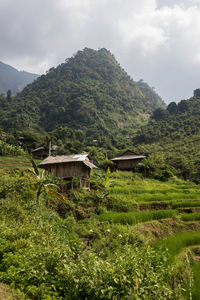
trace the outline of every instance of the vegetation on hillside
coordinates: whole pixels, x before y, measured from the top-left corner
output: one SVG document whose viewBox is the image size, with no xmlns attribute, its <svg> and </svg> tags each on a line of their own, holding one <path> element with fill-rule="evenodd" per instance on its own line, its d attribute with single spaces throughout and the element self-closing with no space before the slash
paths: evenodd
<svg viewBox="0 0 200 300">
<path fill-rule="evenodd" d="M 143 124 L 147 122 L 149 116 L 156 108 L 165 106 L 161 99 L 147 84 L 142 81 L 138 83 L 132 80 L 120 66 L 111 53 L 105 49 L 101 49 L 97 51 L 86 48 L 82 51 L 78 51 L 76 55 L 66 60 L 66 62 L 55 68 L 51 68 L 46 75 L 43 75 L 36 80 L 15 97 L 9 97 L 0 96 L 0 109 L 1 115 L 0 126 L 4 131 L 12 133 L 16 142 L 19 136 L 29 136 L 33 142 L 27 146 L 30 147 L 45 145 L 46 137 L 50 135 L 51 139 L 60 146 L 61 151 L 79 152 L 90 146 L 97 146 L 109 150 L 116 148 L 123 148 L 125 144 L 129 144 L 129 140 L 133 132 Z"/>
<path fill-rule="evenodd" d="M 52 193 L 46 193 L 44 189 L 41 194 L 39 204 L 37 200 L 38 180 L 34 173 L 25 169 L 21 172 L 0 173 L 0 282 L 21 290 L 27 298 L 34 299 L 133 299 L 188 299 L 188 292 L 184 290 L 190 279 L 189 266 L 185 265 L 184 272 L 176 273 L 181 269 L 174 264 L 171 258 L 178 254 L 184 246 L 195 245 L 199 243 L 199 234 L 183 234 L 177 252 L 172 254 L 161 241 L 162 249 L 152 246 L 150 237 L 153 233 L 156 238 L 182 231 L 199 230 L 200 224 L 192 225 L 188 222 L 182 221 L 177 211 L 170 210 L 173 203 L 179 203 L 184 192 L 193 196 L 193 200 L 199 201 L 199 185 L 174 178 L 167 182 L 142 178 L 129 172 L 115 173 L 109 175 L 109 171 L 104 174 L 98 170 L 92 175 L 91 191 L 78 190 L 70 191 L 61 200 Z M 158 207 L 155 201 L 150 202 L 146 197 L 158 194 L 163 196 Z M 137 222 L 123 222 L 131 216 L 137 219 Z M 118 212 L 119 219 L 116 224 L 112 219 L 116 214 Z M 131 195 L 130 200 L 125 200 L 126 196 Z M 164 230 L 156 231 L 160 227 L 166 228 Z M 149 222 L 150 219 L 162 219 Z M 126 212 L 123 210 L 126 201 Z M 135 207 L 131 203 L 138 203 Z M 120 213 L 123 218 L 120 222 Z M 187 240 L 184 244 L 184 235 Z M 195 271 L 197 276 L 198 271 L 196 267 Z M 169 227 L 172 220 L 173 226 Z M 144 231 L 145 225 L 148 232 Z M 192 290 L 192 285 L 187 290 Z M 152 224 L 152 233 L 150 229 Z"/>
<path fill-rule="evenodd" d="M 186 179 L 194 180 L 194 181 L 199 182 L 200 178 L 199 176 L 200 172 L 199 166 L 200 156 L 200 123 L 199 119 L 200 109 L 200 98 L 199 89 L 194 91 L 194 96 L 187 100 L 183 100 L 177 104 L 173 102 L 168 105 L 166 109 L 160 109 L 155 110 L 146 126 L 141 127 L 137 135 L 132 141 L 135 145 L 134 149 L 139 152 L 144 153 L 148 156 L 148 161 L 144 164 L 143 169 L 149 176 L 161 178 L 164 173 L 170 175 L 171 172 Z"/>
<path fill-rule="evenodd" d="M 200 110 L 200 89 L 194 90 L 194 96 L 187 100 L 183 100 L 178 103 L 172 102 L 166 108 L 159 108 L 155 110 L 151 117 L 151 119 L 147 126 L 141 128 L 140 136 L 139 134 L 138 138 L 138 142 L 153 143 L 153 142 L 178 140 L 192 136 L 200 134 L 200 122 L 199 118 Z"/>
</svg>

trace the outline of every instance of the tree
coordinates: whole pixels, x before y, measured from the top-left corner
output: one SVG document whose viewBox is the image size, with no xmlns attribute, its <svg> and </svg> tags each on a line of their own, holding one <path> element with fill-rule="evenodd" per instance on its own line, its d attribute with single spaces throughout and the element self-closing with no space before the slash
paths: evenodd
<svg viewBox="0 0 200 300">
<path fill-rule="evenodd" d="M 29 169 L 29 170 L 33 175 L 35 178 L 35 187 L 37 191 L 36 200 L 37 205 L 40 203 L 39 200 L 41 194 L 43 193 L 50 194 L 59 200 L 64 203 L 66 203 L 64 197 L 57 192 L 58 187 L 54 180 L 52 175 L 50 174 L 45 174 L 45 170 L 41 171 L 39 170 L 34 161 L 34 160 L 31 159 L 31 161 L 33 169 Z"/>
<path fill-rule="evenodd" d="M 180 112 L 184 112 L 188 110 L 188 104 L 187 100 L 181 100 L 178 104 L 178 111 Z"/>
<path fill-rule="evenodd" d="M 194 92 L 193 92 L 195 97 L 200 98 L 200 89 L 195 89 Z"/>
<path fill-rule="evenodd" d="M 166 119 L 168 115 L 168 111 L 165 109 L 159 108 L 155 110 L 153 114 L 152 118 L 156 120 L 161 120 Z"/>
<path fill-rule="evenodd" d="M 177 105 L 175 102 L 171 102 L 167 107 L 168 112 L 171 114 L 176 114 L 177 112 L 177 108 L 178 110 Z"/>
<path fill-rule="evenodd" d="M 12 98 L 12 93 L 10 89 L 7 91 L 7 101 L 10 102 Z"/>
</svg>

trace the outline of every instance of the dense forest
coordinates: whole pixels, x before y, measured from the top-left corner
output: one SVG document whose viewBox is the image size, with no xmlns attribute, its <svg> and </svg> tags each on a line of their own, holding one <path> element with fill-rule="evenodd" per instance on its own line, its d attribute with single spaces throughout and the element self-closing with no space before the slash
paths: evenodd
<svg viewBox="0 0 200 300">
<path fill-rule="evenodd" d="M 1 114 L 0 127 L 5 131 L 10 133 L 16 140 L 18 136 L 22 136 L 32 138 L 32 147 L 40 146 L 45 143 L 45 138 L 48 133 L 55 143 L 59 144 L 60 148 L 72 152 L 83 151 L 87 145 L 102 147 L 109 149 L 116 148 L 123 148 L 124 144 L 128 144 L 130 136 L 143 124 L 147 122 L 150 114 L 159 107 L 165 107 L 164 103 L 161 99 L 146 83 L 141 80 L 138 82 L 133 81 L 121 67 L 112 54 L 107 49 L 101 49 L 97 51 L 86 48 L 82 51 L 78 51 L 76 55 L 66 60 L 66 62 L 55 68 L 50 69 L 45 76 L 44 74 L 36 80 L 15 97 L 10 97 L 10 95 L 0 97 L 0 108 Z M 30 143 L 27 143 L 28 148 Z"/>
<path fill-rule="evenodd" d="M 186 179 L 192 179 L 199 182 L 199 176 L 200 168 L 199 170 L 200 154 L 200 122 L 199 118 L 200 110 L 200 89 L 195 89 L 193 97 L 187 100 L 183 100 L 176 104 L 175 102 L 171 102 L 165 109 L 161 108 L 156 109 L 150 118 L 148 124 L 140 128 L 137 135 L 134 137 L 133 142 L 137 150 L 142 152 L 151 157 L 155 157 L 154 161 L 159 161 L 160 166 L 160 160 L 164 164 L 166 164 L 174 168 L 176 174 Z"/>
</svg>

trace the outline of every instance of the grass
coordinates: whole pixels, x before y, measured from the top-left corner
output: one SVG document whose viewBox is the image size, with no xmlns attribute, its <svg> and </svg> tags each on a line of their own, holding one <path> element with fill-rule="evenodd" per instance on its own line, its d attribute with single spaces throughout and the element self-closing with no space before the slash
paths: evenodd
<svg viewBox="0 0 200 300">
<path fill-rule="evenodd" d="M 177 208 L 189 208 L 196 207 L 200 207 L 200 201 L 196 200 L 197 201 L 184 201 L 172 203 L 172 208 L 176 209 Z"/>
<path fill-rule="evenodd" d="M 181 207 L 186 207 L 191 204 L 195 202 L 194 207 L 200 205 L 200 200 L 198 204 L 197 203 L 200 198 L 200 187 L 194 183 L 181 180 L 171 180 L 167 182 L 162 182 L 157 180 L 140 178 L 130 172 L 120 172 L 111 174 L 111 179 L 113 186 L 109 190 L 111 202 L 109 207 L 112 211 L 121 212 L 128 212 L 138 210 L 139 205 L 144 204 L 145 209 L 151 209 L 151 203 L 154 209 L 154 202 L 162 202 L 168 204 L 163 206 L 163 208 L 170 208 L 175 209 Z M 161 210 L 162 204 L 159 208 L 159 204 L 156 206 Z"/>
<path fill-rule="evenodd" d="M 182 232 L 175 235 L 160 239 L 160 240 L 155 243 L 155 247 L 159 247 L 167 249 L 167 252 L 168 250 L 170 260 L 173 261 L 176 255 L 184 248 L 190 246 L 196 245 L 200 245 L 200 232 Z"/>
<path fill-rule="evenodd" d="M 200 262 L 199 262 L 192 264 L 193 279 L 192 296 L 192 300 L 199 300 L 200 294 L 200 286 L 199 282 L 200 274 Z"/>
<path fill-rule="evenodd" d="M 181 216 L 181 219 L 184 221 L 200 221 L 200 213 L 191 213 L 189 214 L 185 214 Z"/>
<path fill-rule="evenodd" d="M 134 195 L 134 196 L 130 194 L 129 195 L 125 193 L 126 194 L 117 194 L 113 195 L 111 192 L 111 196 L 114 200 L 125 201 L 132 203 L 140 203 L 149 202 L 168 201 L 173 201 L 177 200 L 181 201 L 182 200 L 196 200 L 200 199 L 200 193 L 196 193 L 186 194 L 182 192 L 183 193 L 179 193 L 163 194 L 153 194 L 155 195 L 148 194 Z"/>
<path fill-rule="evenodd" d="M 178 211 L 174 210 L 157 210 L 153 211 L 138 212 L 120 213 L 105 213 L 100 215 L 99 218 L 100 221 L 107 221 L 117 223 L 134 225 L 138 223 L 143 222 L 154 220 L 158 220 L 168 218 L 170 218 L 177 215 L 178 213 Z"/>
<path fill-rule="evenodd" d="M 15 156 L 11 157 L 7 156 L 0 156 L 0 166 L 1 170 L 8 171 L 17 170 L 15 169 L 23 170 L 32 167 L 30 160 L 31 159 L 27 156 Z M 36 164 L 40 162 L 39 160 L 35 160 Z"/>
</svg>

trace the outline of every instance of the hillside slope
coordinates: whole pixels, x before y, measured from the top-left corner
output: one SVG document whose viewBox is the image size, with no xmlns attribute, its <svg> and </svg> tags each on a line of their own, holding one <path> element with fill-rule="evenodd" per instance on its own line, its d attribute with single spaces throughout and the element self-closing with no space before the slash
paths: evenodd
<svg viewBox="0 0 200 300">
<path fill-rule="evenodd" d="M 0 93 L 6 94 L 8 90 L 12 90 L 12 94 L 16 94 L 16 93 L 21 91 L 26 85 L 33 82 L 39 75 L 23 71 L 19 71 L 9 65 L 2 62 L 0 62 Z"/>
</svg>

